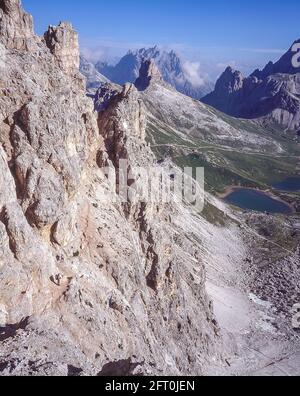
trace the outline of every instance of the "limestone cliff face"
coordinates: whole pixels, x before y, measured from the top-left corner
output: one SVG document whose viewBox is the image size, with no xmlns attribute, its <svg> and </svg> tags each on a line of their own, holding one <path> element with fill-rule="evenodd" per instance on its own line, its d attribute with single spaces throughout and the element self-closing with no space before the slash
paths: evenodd
<svg viewBox="0 0 300 396">
<path fill-rule="evenodd" d="M 33 43 L 33 24 L 32 17 L 28 14 L 23 11 L 20 0 L 0 0 L 0 33 L 1 41 L 7 48 L 12 49 L 16 49 L 21 50 L 28 49 Z"/>
<path fill-rule="evenodd" d="M 93 98 L 94 98 L 94 102 L 95 108 L 96 111 L 100 112 L 107 109 L 113 97 L 117 96 L 118 94 L 122 92 L 122 87 L 116 84 L 110 83 L 105 83 L 100 85 L 96 91 L 96 92 Z"/>
<path fill-rule="evenodd" d="M 71 24 L 65 22 L 61 22 L 58 26 L 50 26 L 48 30 L 44 36 L 46 43 L 52 53 L 56 59 L 58 63 L 59 67 L 67 73 L 71 73 L 72 71 L 77 70 L 78 71 L 80 63 L 80 53 L 79 48 L 78 35 L 73 29 Z"/>
<path fill-rule="evenodd" d="M 105 374 L 126 375 L 135 372 L 146 374 L 201 374 L 208 360 L 217 355 L 218 328 L 205 289 L 204 262 L 209 255 L 202 231 L 204 220 L 191 231 L 192 215 L 183 205 L 153 205 L 129 201 L 124 204 L 118 200 L 103 199 L 111 187 L 101 168 L 105 166 L 118 168 L 118 159 L 128 159 L 129 167 L 154 165 L 154 158 L 145 141 L 146 116 L 137 90 L 129 84 L 112 96 L 99 116 L 93 112 L 93 103 L 85 95 L 84 79 L 76 69 L 79 61 L 77 36 L 68 24 L 51 27 L 45 35 L 44 41 L 34 36 L 31 30 L 31 18 L 22 12 L 19 1 L 1 1 L 0 38 L 1 59 L 0 66 L 0 365 L 1 374 L 27 375 L 31 373 L 53 375 Z M 27 37 L 36 44 L 32 47 L 27 46 Z M 134 173 L 133 177 L 139 186 L 139 175 Z M 22 41 L 16 40 L 18 31 Z"/>
<path fill-rule="evenodd" d="M 18 322 L 23 318 L 42 311 L 52 301 L 53 293 L 49 280 L 57 271 L 57 262 L 49 244 L 54 237 L 54 227 L 58 235 L 59 221 L 78 190 L 90 152 L 90 147 L 97 131 L 95 121 L 92 116 L 92 107 L 88 100 L 80 93 L 84 86 L 81 75 L 70 79 L 59 69 L 54 58 L 46 47 L 39 43 L 39 47 L 28 48 L 18 43 L 26 43 L 28 31 L 24 27 L 31 18 L 22 12 L 19 2 L 6 0 L 3 4 L 4 14 L 8 13 L 10 30 L 7 36 L 0 36 L 0 45 L 2 50 L 0 81 L 1 90 L 0 103 L 1 182 L 0 203 L 1 228 L 6 242 L 2 245 L 1 296 L 2 311 L 1 324 Z M 8 25 L 6 16 L 0 23 L 1 31 Z M 17 30 L 20 34 L 21 41 L 15 39 Z M 40 41 L 32 34 L 31 38 L 35 41 Z M 61 240 L 59 234 L 56 239 Z"/>
</svg>

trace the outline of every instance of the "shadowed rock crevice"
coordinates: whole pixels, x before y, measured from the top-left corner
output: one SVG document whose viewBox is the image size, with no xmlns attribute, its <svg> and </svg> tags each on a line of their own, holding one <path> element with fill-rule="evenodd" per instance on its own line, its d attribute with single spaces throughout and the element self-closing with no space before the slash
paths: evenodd
<svg viewBox="0 0 300 396">
<path fill-rule="evenodd" d="M 4 326 L 6 327 L 0 327 L 0 342 L 2 342 L 10 338 L 11 338 L 15 337 L 18 331 L 21 330 L 26 330 L 27 327 L 29 323 L 29 318 L 25 318 L 20 323 Z"/>
<path fill-rule="evenodd" d="M 15 239 L 13 234 L 10 230 L 8 222 L 8 216 L 6 208 L 3 208 L 0 213 L 0 221 L 4 226 L 5 227 L 9 242 L 9 247 L 11 252 L 16 259 L 17 257 L 17 248 Z"/>
<path fill-rule="evenodd" d="M 17 155 L 16 154 L 17 150 L 16 148 L 19 142 L 19 137 L 15 133 L 15 128 L 19 127 L 22 132 L 23 132 L 27 139 L 29 144 L 31 144 L 30 140 L 30 136 L 26 128 L 25 124 L 22 120 L 22 112 L 27 105 L 23 105 L 20 110 L 16 111 L 9 121 L 7 118 L 7 124 L 9 127 L 9 132 L 10 150 L 9 152 L 6 150 L 9 160 L 8 162 L 11 174 L 15 182 L 17 198 L 22 202 L 26 193 L 26 178 L 22 177 L 18 169 L 16 162 Z"/>
<path fill-rule="evenodd" d="M 143 367 L 144 363 L 133 363 L 131 358 L 128 359 L 126 359 L 108 363 L 104 366 L 102 370 L 98 374 L 97 376 L 102 377 L 127 377 L 136 375 L 141 376 L 143 375 L 141 373 L 137 374 L 135 372 L 136 368 Z"/>
<path fill-rule="evenodd" d="M 146 212 L 147 207 L 145 203 L 141 203 L 139 212 L 136 220 L 139 227 L 139 235 L 141 243 L 141 247 L 144 253 L 147 260 L 147 267 L 150 267 L 150 271 L 146 276 L 146 280 L 147 286 L 156 292 L 158 288 L 159 268 L 159 256 L 155 250 L 155 241 L 151 230 L 147 221 L 147 217 Z"/>
<path fill-rule="evenodd" d="M 68 377 L 76 377 L 80 376 L 83 372 L 84 371 L 80 368 L 76 367 L 72 365 L 68 365 Z"/>
<path fill-rule="evenodd" d="M 0 363 L 0 373 L 2 372 L 8 367 L 9 363 L 10 362 L 2 361 Z"/>
<path fill-rule="evenodd" d="M 150 245 L 150 246 L 147 253 L 147 258 L 152 264 L 151 269 L 149 273 L 146 278 L 147 280 L 147 286 L 153 290 L 153 291 L 157 291 L 158 287 L 158 283 L 159 271 L 158 272 L 159 257 L 152 247 L 152 245 Z"/>
</svg>

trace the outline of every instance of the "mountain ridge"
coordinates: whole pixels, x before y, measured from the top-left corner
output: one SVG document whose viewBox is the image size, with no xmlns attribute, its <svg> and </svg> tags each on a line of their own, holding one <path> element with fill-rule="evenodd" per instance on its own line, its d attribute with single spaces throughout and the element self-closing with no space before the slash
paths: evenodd
<svg viewBox="0 0 300 396">
<path fill-rule="evenodd" d="M 193 83 L 185 70 L 184 64 L 180 57 L 173 50 L 169 51 L 162 50 L 157 46 L 150 48 L 143 48 L 135 51 L 129 50 L 125 56 L 114 66 L 108 65 L 107 63 L 99 62 L 95 65 L 96 69 L 102 74 L 115 83 L 122 85 L 127 82 L 134 83 L 139 76 L 140 68 L 144 60 L 154 60 L 165 82 L 173 86 L 175 89 L 184 94 L 198 100 L 211 90 L 210 82 Z"/>
<path fill-rule="evenodd" d="M 276 63 L 269 62 L 263 70 L 256 70 L 248 77 L 244 77 L 242 73 L 229 67 L 225 70 L 216 83 L 214 91 L 202 98 L 203 103 L 207 104 L 231 116 L 239 118 L 257 119 L 261 119 L 270 125 L 277 124 L 285 129 L 298 132 L 300 129 L 300 67 L 294 67 L 293 60 L 295 53 L 292 49 L 294 44 L 300 42 L 298 39 Z"/>
<path fill-rule="evenodd" d="M 82 55 L 80 55 L 80 71 L 85 77 L 87 81 L 86 86 L 88 93 L 91 94 L 95 93 L 98 88 L 103 84 L 109 83 L 111 81 L 110 80 L 97 71 L 96 67 L 90 62 Z"/>
</svg>

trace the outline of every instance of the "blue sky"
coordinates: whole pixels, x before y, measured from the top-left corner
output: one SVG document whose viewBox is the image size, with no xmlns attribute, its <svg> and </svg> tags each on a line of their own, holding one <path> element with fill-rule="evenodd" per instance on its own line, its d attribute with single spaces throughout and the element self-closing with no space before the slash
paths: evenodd
<svg viewBox="0 0 300 396">
<path fill-rule="evenodd" d="M 300 0 L 201 0 L 115 0 L 111 1 L 93 0 L 53 0 L 45 2 L 34 0 L 23 0 L 24 8 L 34 15 L 36 31 L 40 34 L 46 30 L 48 24 L 56 24 L 61 20 L 70 20 L 80 34 L 81 46 L 88 57 L 94 60 L 101 58 L 115 59 L 125 53 L 128 49 L 157 44 L 168 48 L 173 47 L 185 57 L 191 61 L 200 63 L 203 70 L 210 69 L 215 73 L 226 64 L 232 64 L 246 73 L 257 66 L 263 66 L 268 60 L 276 60 L 292 42 L 300 37 L 299 21 L 300 9 Z"/>
</svg>

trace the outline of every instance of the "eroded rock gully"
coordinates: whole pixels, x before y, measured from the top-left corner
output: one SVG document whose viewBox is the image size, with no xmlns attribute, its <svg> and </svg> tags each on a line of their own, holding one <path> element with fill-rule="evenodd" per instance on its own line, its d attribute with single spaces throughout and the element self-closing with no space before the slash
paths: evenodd
<svg viewBox="0 0 300 396">
<path fill-rule="evenodd" d="M 182 208 L 173 207 L 105 202 L 100 197 L 110 188 L 99 166 L 99 158 L 115 166 L 118 159 L 126 158 L 131 167 L 151 165 L 154 159 L 145 141 L 145 114 L 136 89 L 132 86 L 126 86 L 99 117 L 93 110 L 93 102 L 85 96 L 85 81 L 77 70 L 79 55 L 77 36 L 68 23 L 49 28 L 43 39 L 34 35 L 32 27 L 32 18 L 23 11 L 18 0 L 0 1 L 0 88 L 0 241 L 0 328 L 17 330 L 9 333 L 4 329 L 0 350 L 1 375 L 67 375 L 73 372 L 96 375 L 119 361 L 130 361 L 131 369 L 143 362 L 143 374 L 201 374 L 207 360 L 218 356 L 218 330 L 205 289 L 205 275 L 199 247 L 191 238 L 186 238 L 188 223 Z M 174 242 L 180 234 L 180 243 Z"/>
</svg>

